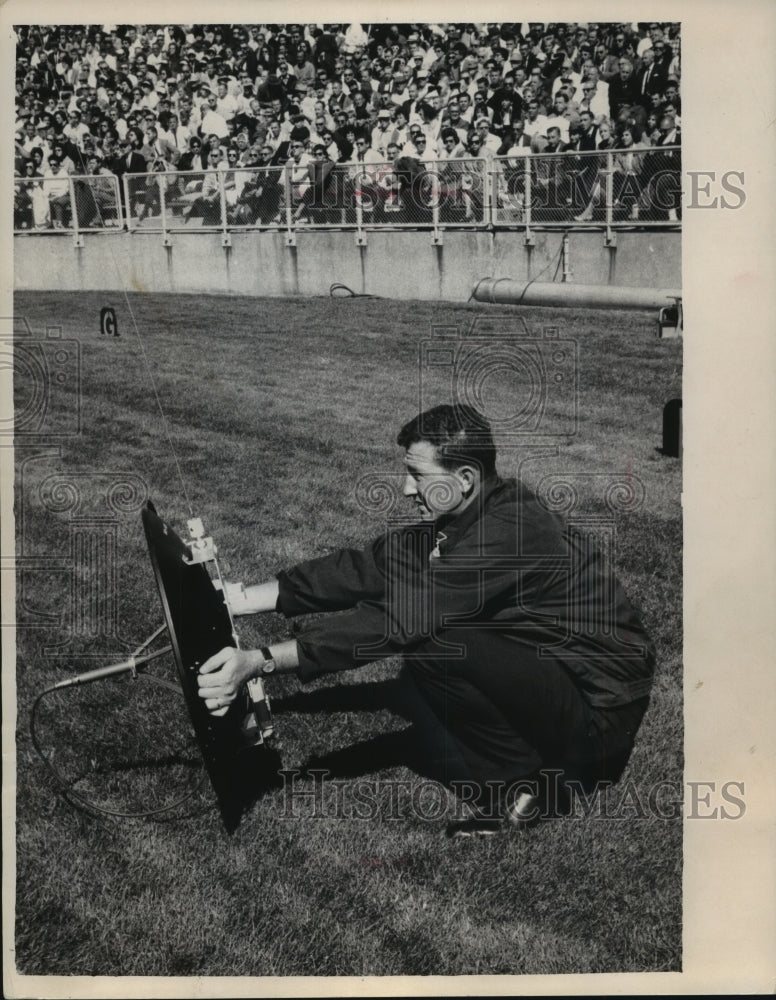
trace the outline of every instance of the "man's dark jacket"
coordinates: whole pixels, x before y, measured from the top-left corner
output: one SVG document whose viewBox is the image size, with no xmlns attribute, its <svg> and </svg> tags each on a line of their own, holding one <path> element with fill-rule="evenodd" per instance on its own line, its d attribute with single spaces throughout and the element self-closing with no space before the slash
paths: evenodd
<svg viewBox="0 0 776 1000">
<path fill-rule="evenodd" d="M 388 530 L 363 550 L 345 549 L 280 572 L 277 609 L 289 617 L 324 612 L 342 612 L 313 619 L 297 631 L 301 677 L 305 682 L 323 673 L 356 667 L 368 661 L 402 653 L 410 659 L 415 648 L 427 657 L 431 642 L 443 647 L 447 628 L 489 630 L 497 639 L 498 655 L 519 656 L 527 643 L 563 665 L 591 706 L 605 708 L 629 703 L 649 694 L 654 667 L 654 647 L 614 573 L 584 527 L 567 527 L 522 484 L 494 477 L 486 482 L 478 499 L 457 517 Z M 436 541 L 439 555 L 431 555 Z"/>
</svg>

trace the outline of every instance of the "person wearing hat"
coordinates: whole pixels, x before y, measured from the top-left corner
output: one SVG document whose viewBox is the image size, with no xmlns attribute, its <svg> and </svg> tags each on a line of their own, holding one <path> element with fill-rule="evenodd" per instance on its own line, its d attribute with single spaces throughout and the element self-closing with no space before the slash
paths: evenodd
<svg viewBox="0 0 776 1000">
<path fill-rule="evenodd" d="M 391 138 L 391 129 L 390 127 L 392 118 L 391 111 L 387 108 L 380 108 L 377 113 L 375 127 L 371 130 L 370 146 L 383 160 L 387 159 L 387 148 Z"/>
</svg>

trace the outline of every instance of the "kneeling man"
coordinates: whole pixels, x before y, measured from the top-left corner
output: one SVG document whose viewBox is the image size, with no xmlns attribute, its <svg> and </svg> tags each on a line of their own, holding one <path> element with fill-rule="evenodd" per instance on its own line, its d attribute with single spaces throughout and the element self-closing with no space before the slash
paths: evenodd
<svg viewBox="0 0 776 1000">
<path fill-rule="evenodd" d="M 612 569 L 586 533 L 570 529 L 521 482 L 499 478 L 491 428 L 485 417 L 467 405 L 442 405 L 421 414 L 401 428 L 396 442 L 404 449 L 404 496 L 416 505 L 419 522 L 390 529 L 363 550 L 345 549 L 281 572 L 275 580 L 246 588 L 232 608 L 238 615 L 276 610 L 289 617 L 333 611 L 301 627 L 296 639 L 253 650 L 223 649 L 202 665 L 199 692 L 211 712 L 223 713 L 247 680 L 265 673 L 295 671 L 303 681 L 398 654 L 404 659 L 400 680 L 405 705 L 422 744 L 427 771 L 450 786 L 476 787 L 474 820 L 457 828 L 457 834 L 493 832 L 505 818 L 518 827 L 560 804 L 564 790 L 576 783 L 587 791 L 620 778 L 649 699 L 654 669 L 654 647 Z"/>
</svg>

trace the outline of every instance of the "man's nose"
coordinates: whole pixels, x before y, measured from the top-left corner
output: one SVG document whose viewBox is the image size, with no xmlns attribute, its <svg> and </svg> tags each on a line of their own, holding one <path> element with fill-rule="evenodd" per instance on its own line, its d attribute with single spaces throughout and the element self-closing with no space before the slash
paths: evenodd
<svg viewBox="0 0 776 1000">
<path fill-rule="evenodd" d="M 402 491 L 404 496 L 408 497 L 417 495 L 417 490 L 413 478 L 409 475 L 407 475 L 404 480 Z"/>
</svg>

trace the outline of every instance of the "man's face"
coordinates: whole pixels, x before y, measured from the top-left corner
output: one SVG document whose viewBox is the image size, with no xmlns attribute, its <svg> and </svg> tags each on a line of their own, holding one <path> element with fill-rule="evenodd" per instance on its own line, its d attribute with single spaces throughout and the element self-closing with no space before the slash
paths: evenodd
<svg viewBox="0 0 776 1000">
<path fill-rule="evenodd" d="M 465 505 L 469 494 L 465 489 L 465 482 L 459 475 L 444 468 L 439 464 L 436 446 L 426 441 L 411 443 L 404 457 L 406 474 L 403 485 L 403 495 L 415 504 L 422 521 L 434 521 L 444 514 L 453 514 Z"/>
</svg>

